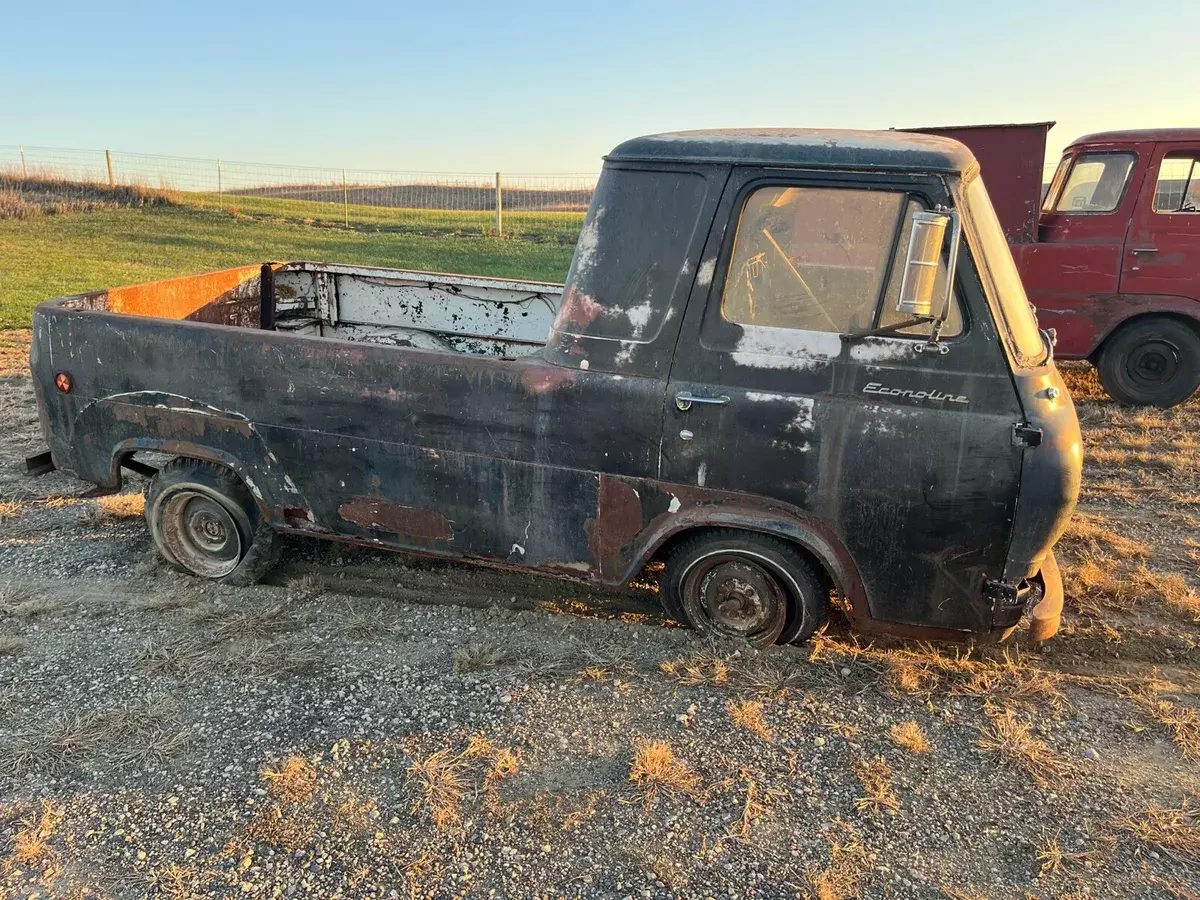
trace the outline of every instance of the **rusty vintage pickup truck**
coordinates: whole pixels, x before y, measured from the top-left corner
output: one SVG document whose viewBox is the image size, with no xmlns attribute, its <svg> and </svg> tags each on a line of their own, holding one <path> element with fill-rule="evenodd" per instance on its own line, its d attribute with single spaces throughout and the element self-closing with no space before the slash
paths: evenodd
<svg viewBox="0 0 1200 900">
<path fill-rule="evenodd" d="M 1082 463 L 1075 411 L 1035 321 L 972 154 L 955 140 L 905 133 L 801 130 L 735 130 L 654 135 L 625 142 L 608 155 L 564 285 L 301 262 L 273 263 L 58 299 L 36 308 L 31 361 L 48 452 L 30 465 L 68 469 L 107 492 L 120 489 L 123 466 L 152 476 L 145 511 L 154 543 L 167 562 L 198 576 L 248 584 L 270 568 L 279 531 L 342 540 L 620 585 L 661 559 L 661 598 L 668 615 L 705 633 L 766 643 L 804 640 L 819 626 L 835 593 L 856 628 L 939 639 L 1001 639 L 1032 612 L 1032 637 L 1043 640 L 1058 627 L 1063 588 L 1052 549 L 1075 504 Z M 158 469 L 145 462 L 150 451 L 172 457 Z"/>
</svg>

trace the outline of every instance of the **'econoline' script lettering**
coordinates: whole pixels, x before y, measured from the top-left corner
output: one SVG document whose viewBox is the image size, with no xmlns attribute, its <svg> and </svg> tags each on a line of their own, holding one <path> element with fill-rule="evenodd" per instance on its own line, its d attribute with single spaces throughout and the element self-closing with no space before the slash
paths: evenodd
<svg viewBox="0 0 1200 900">
<path fill-rule="evenodd" d="M 908 389 L 887 387 L 876 381 L 868 384 L 862 389 L 862 393 L 893 397 L 902 397 L 922 401 L 958 403 L 969 403 L 969 398 L 963 395 L 954 395 L 936 390 L 925 390 L 915 391 Z"/>
</svg>

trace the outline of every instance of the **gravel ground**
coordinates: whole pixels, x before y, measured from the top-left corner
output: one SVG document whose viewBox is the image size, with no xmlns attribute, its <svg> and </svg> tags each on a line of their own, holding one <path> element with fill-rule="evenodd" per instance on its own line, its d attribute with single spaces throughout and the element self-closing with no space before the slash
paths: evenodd
<svg viewBox="0 0 1200 900">
<path fill-rule="evenodd" d="M 246 590 L 207 584 L 159 566 L 138 510 L 142 479 L 130 478 L 127 496 L 103 502 L 78 498 L 86 486 L 58 473 L 34 481 L 23 476 L 21 457 L 38 449 L 36 414 L 22 361 L 29 335 L 0 332 L 0 758 L 0 897 L 796 897 L 1194 897 L 1200 892 L 1196 649 L 1200 632 L 1187 606 L 1197 569 L 1182 548 L 1196 523 L 1169 517 L 1135 533 L 1185 586 L 1169 610 L 1149 587 L 1111 616 L 1118 637 L 1104 636 L 1105 594 L 1092 609 L 1075 596 L 1064 634 L 1040 650 L 974 651 L 856 640 L 839 621 L 810 645 L 764 651 L 709 645 L 660 616 L 651 584 L 607 594 L 564 582 L 296 539 L 265 584 Z M 1098 495 L 1084 504 L 1085 515 L 1102 516 L 1116 501 Z M 1105 428 L 1147 427 L 1106 412 Z"/>
</svg>

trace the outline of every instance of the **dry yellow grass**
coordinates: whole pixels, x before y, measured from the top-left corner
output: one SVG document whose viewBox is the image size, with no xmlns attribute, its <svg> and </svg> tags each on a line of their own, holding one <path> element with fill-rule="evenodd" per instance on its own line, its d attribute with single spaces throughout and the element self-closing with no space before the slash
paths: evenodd
<svg viewBox="0 0 1200 900">
<path fill-rule="evenodd" d="M 651 803 L 663 792 L 677 795 L 697 793 L 702 780 L 685 762 L 677 758 L 669 744 L 662 740 L 640 740 L 634 742 L 634 752 L 628 777 L 630 782 L 637 786 L 647 804 Z"/>
<path fill-rule="evenodd" d="M 1200 860 L 1200 806 L 1197 802 L 1197 797 L 1186 800 L 1178 807 L 1151 807 L 1141 814 L 1116 820 L 1113 824 L 1117 829 L 1131 835 L 1141 842 L 1172 856 L 1181 856 L 1193 860 Z"/>
<path fill-rule="evenodd" d="M 202 873 L 197 867 L 172 863 L 153 872 L 150 878 L 149 885 L 155 896 L 161 896 L 169 900 L 188 900 L 203 895 L 208 881 L 208 873 Z"/>
<path fill-rule="evenodd" d="M 467 673 L 480 671 L 506 664 L 514 659 L 512 652 L 506 647 L 498 643 L 492 642 L 480 642 L 463 647 L 455 648 L 452 654 L 452 666 L 455 673 Z"/>
<path fill-rule="evenodd" d="M 0 501 L 0 522 L 16 518 L 20 516 L 22 511 L 21 504 L 17 501 Z"/>
<path fill-rule="evenodd" d="M 23 600 L 10 607 L 9 612 L 17 618 L 32 620 L 58 612 L 63 608 L 63 603 L 55 599 L 41 596 L 33 596 L 29 599 Z"/>
<path fill-rule="evenodd" d="M 1147 563 L 1152 550 L 1146 543 L 1127 537 L 1128 526 L 1099 515 L 1076 513 L 1057 547 L 1066 577 L 1066 598 L 1070 608 L 1086 616 L 1098 619 L 1103 618 L 1105 608 L 1126 612 L 1147 601 L 1159 604 L 1170 613 L 1194 622 L 1200 621 L 1200 597 L 1184 576 L 1176 572 L 1161 572 L 1149 567 Z"/>
<path fill-rule="evenodd" d="M 1132 695 L 1135 701 L 1145 714 L 1169 730 L 1174 741 L 1186 760 L 1200 760 L 1200 714 L 1195 708 L 1176 705 L 1168 700 L 1160 698 L 1149 692 L 1142 692 Z"/>
<path fill-rule="evenodd" d="M 929 644 L 906 644 L 895 646 L 871 644 L 861 645 L 853 638 L 847 640 L 825 636 L 821 641 L 818 658 L 833 663 L 856 659 L 863 667 L 881 671 L 881 683 L 888 693 L 899 698 L 911 697 L 926 698 L 939 691 L 989 698 L 1006 698 L 1017 701 L 1047 703 L 1058 709 L 1066 702 L 1060 675 L 1042 668 L 1037 658 L 1017 648 L 1006 648 L 1000 655 L 990 658 L 974 658 L 970 649 L 940 647 Z"/>
<path fill-rule="evenodd" d="M 1072 518 L 1059 543 L 1061 548 L 1073 551 L 1077 554 L 1088 553 L 1107 555 L 1111 554 L 1123 558 L 1145 559 L 1151 557 L 1151 548 L 1143 542 L 1134 540 L 1121 534 L 1115 524 L 1099 515 L 1093 514 L 1076 513 Z"/>
<path fill-rule="evenodd" d="M 1185 578 L 1177 573 L 1159 573 L 1142 566 L 1132 573 L 1131 580 L 1137 589 L 1164 604 L 1169 611 L 1195 622 L 1200 622 L 1200 594 L 1192 590 Z"/>
<path fill-rule="evenodd" d="M 1111 853 L 1114 843 L 1110 837 L 1105 838 L 1101 847 L 1080 851 L 1067 851 L 1060 843 L 1060 832 L 1043 839 L 1036 853 L 1036 858 L 1040 865 L 1040 875 L 1061 874 L 1071 868 L 1085 868 L 1098 865 Z"/>
<path fill-rule="evenodd" d="M 17 655 L 25 650 L 28 645 L 27 640 L 19 635 L 9 634 L 0 634 L 0 657 Z"/>
<path fill-rule="evenodd" d="M 126 493 L 105 496 L 96 499 L 89 513 L 90 520 L 99 523 L 110 523 L 124 519 L 144 515 L 144 496 L 140 493 Z"/>
<path fill-rule="evenodd" d="M 414 812 L 424 806 L 439 829 L 450 829 L 462 823 L 460 805 L 470 784 L 467 773 L 468 764 L 464 753 L 455 753 L 449 748 L 444 748 L 412 764 L 408 770 L 409 776 L 415 781 L 421 796 L 419 801 L 414 804 Z"/>
<path fill-rule="evenodd" d="M 682 684 L 689 685 L 711 684 L 718 685 L 726 684 L 729 680 L 730 668 L 727 661 L 709 651 L 701 651 L 687 657 L 664 660 L 659 665 L 660 670 L 669 677 Z"/>
<path fill-rule="evenodd" d="M 288 851 L 297 851 L 310 846 L 316 838 L 318 827 L 317 821 L 307 808 L 298 809 L 278 802 L 261 807 L 246 825 L 246 834 L 251 837 Z"/>
<path fill-rule="evenodd" d="M 896 813 L 900 808 L 899 800 L 892 787 L 893 768 L 881 755 L 869 758 L 861 757 L 854 761 L 853 768 L 865 793 L 856 800 L 856 806 L 860 811 L 887 812 Z"/>
<path fill-rule="evenodd" d="M 493 752 L 490 766 L 485 777 L 488 782 L 495 782 L 516 774 L 519 768 L 519 758 L 516 752 L 509 748 L 498 748 Z"/>
<path fill-rule="evenodd" d="M 861 896 L 860 883 L 866 871 L 868 859 L 867 853 L 854 827 L 840 819 L 835 819 L 831 835 L 827 839 L 830 844 L 830 858 L 828 864 L 822 867 L 810 866 L 805 873 L 805 883 L 802 889 L 802 896 L 808 900 L 850 900 Z"/>
<path fill-rule="evenodd" d="M 886 688 L 891 695 L 902 698 L 907 696 L 928 697 L 938 685 L 939 679 L 935 671 L 909 660 L 901 659 L 886 660 L 886 668 L 883 681 Z"/>
<path fill-rule="evenodd" d="M 727 711 L 734 724 L 749 731 L 768 743 L 774 742 L 774 735 L 763 719 L 763 704 L 759 701 L 747 699 L 741 699 L 727 702 Z"/>
<path fill-rule="evenodd" d="M 264 769 L 262 775 L 267 780 L 269 793 L 284 803 L 305 803 L 311 801 L 317 789 L 317 778 L 315 768 L 309 761 L 297 756 L 290 756 L 276 769 Z"/>
<path fill-rule="evenodd" d="M 997 710 L 990 707 L 986 711 L 991 722 L 980 730 L 977 746 L 998 756 L 1001 765 L 1010 765 L 1024 772 L 1040 785 L 1047 786 L 1059 783 L 1071 773 L 1071 766 L 1044 741 L 1032 734 L 1030 723 L 1018 719 L 1011 709 Z"/>
<path fill-rule="evenodd" d="M 39 813 L 22 820 L 21 826 L 13 837 L 11 853 L 5 864 L 6 871 L 18 866 L 33 866 L 47 859 L 51 853 L 49 843 L 54 831 L 63 818 L 63 810 L 50 799 L 43 799 Z"/>
<path fill-rule="evenodd" d="M 930 751 L 930 744 L 924 732 L 918 723 L 912 720 L 893 724 L 889 729 L 889 736 L 894 743 L 912 752 L 921 753 Z"/>
<path fill-rule="evenodd" d="M 462 824 L 461 804 L 468 793 L 476 784 L 475 778 L 481 778 L 484 792 L 489 798 L 489 809 L 496 806 L 493 790 L 498 782 L 516 773 L 519 767 L 519 756 L 510 748 L 497 746 L 485 736 L 477 734 L 471 736 L 465 749 L 456 753 L 452 747 L 443 748 L 413 763 L 408 770 L 409 777 L 415 782 L 420 795 L 413 806 L 414 812 L 424 808 L 439 829 L 451 830 Z"/>
</svg>

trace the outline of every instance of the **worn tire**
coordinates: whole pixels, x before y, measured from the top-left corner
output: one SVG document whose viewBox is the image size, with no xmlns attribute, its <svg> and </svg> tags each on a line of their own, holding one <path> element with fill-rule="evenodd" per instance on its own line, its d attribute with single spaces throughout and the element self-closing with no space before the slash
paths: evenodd
<svg viewBox="0 0 1200 900">
<path fill-rule="evenodd" d="M 1200 335 L 1185 322 L 1165 317 L 1153 317 L 1136 321 L 1124 327 L 1111 337 L 1102 350 L 1097 365 L 1099 378 L 1107 393 L 1117 401 L 1125 404 L 1170 407 L 1186 401 L 1200 386 Z"/>
<path fill-rule="evenodd" d="M 762 647 L 778 642 L 803 642 L 826 620 L 828 593 L 809 559 L 790 543 L 772 536 L 721 528 L 685 538 L 669 553 L 660 589 L 661 602 L 667 614 L 707 636 L 745 640 L 755 646 Z"/>
<path fill-rule="evenodd" d="M 228 468 L 205 461 L 178 456 L 161 469 L 153 478 L 147 492 L 145 514 L 148 526 L 158 552 L 170 565 L 189 574 L 239 586 L 257 583 L 278 560 L 278 539 L 269 522 L 264 519 L 245 484 Z"/>
</svg>

